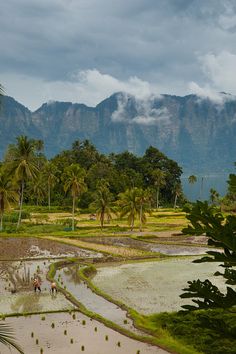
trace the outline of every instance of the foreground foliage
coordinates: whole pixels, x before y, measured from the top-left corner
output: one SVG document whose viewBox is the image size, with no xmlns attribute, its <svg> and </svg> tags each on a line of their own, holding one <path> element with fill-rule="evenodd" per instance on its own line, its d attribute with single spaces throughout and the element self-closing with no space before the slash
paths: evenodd
<svg viewBox="0 0 236 354">
<path fill-rule="evenodd" d="M 236 266 L 236 216 L 230 215 L 224 217 L 214 206 L 210 206 L 205 202 L 198 201 L 193 207 L 187 207 L 186 210 L 188 213 L 187 218 L 191 223 L 188 227 L 183 229 L 183 233 L 194 235 L 201 235 L 205 234 L 208 238 L 208 245 L 219 248 L 219 251 L 207 251 L 208 255 L 194 261 L 195 263 L 208 262 L 222 262 L 221 267 L 224 267 L 224 273 L 216 272 L 215 275 L 225 277 L 227 285 L 236 285 L 236 270 L 232 267 Z M 202 281 L 198 280 L 188 281 L 189 287 L 184 289 L 185 293 L 180 296 L 183 298 L 197 298 L 192 300 L 197 306 L 185 305 L 182 307 L 188 310 L 210 308 L 229 308 L 236 305 L 236 291 L 232 288 L 228 286 L 226 294 L 224 294 L 208 280 Z"/>
<path fill-rule="evenodd" d="M 0 322 L 0 343 L 10 348 L 12 347 L 16 349 L 19 353 L 24 354 L 23 350 L 21 348 L 15 341 L 14 337 L 14 333 L 11 327 L 10 327 L 6 324 L 2 322 Z"/>
<path fill-rule="evenodd" d="M 236 350 L 236 310 L 233 312 L 218 309 L 216 310 L 205 310 L 189 312 L 169 313 L 155 314 L 144 319 L 145 327 L 155 333 L 159 333 L 161 329 L 169 332 L 174 338 L 178 339 L 183 343 L 190 345 L 200 352 L 207 354 L 235 354 Z"/>
</svg>

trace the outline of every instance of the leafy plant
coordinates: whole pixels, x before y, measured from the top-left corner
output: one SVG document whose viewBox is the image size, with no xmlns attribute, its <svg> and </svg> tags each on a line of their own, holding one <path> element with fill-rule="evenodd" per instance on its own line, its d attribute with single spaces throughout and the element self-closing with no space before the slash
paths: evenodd
<svg viewBox="0 0 236 354">
<path fill-rule="evenodd" d="M 207 202 L 202 202 L 198 201 L 191 207 L 186 207 L 185 209 L 188 214 L 186 218 L 190 221 L 190 225 L 182 230 L 184 234 L 197 235 L 205 234 L 208 238 L 208 245 L 221 249 L 218 251 L 207 251 L 207 255 L 194 261 L 195 263 L 210 262 L 222 262 L 221 267 L 224 267 L 224 273 L 216 272 L 215 276 L 222 276 L 226 279 L 226 283 L 231 285 L 236 284 L 236 270 L 232 268 L 236 263 L 236 217 L 232 215 L 229 215 L 225 217 L 213 206 L 209 206 Z M 203 281 L 197 280 L 193 281 L 188 281 L 189 287 L 182 290 L 186 291 L 180 296 L 183 298 L 193 298 L 203 299 L 203 301 L 199 300 L 192 300 L 199 306 L 183 305 L 182 307 L 188 310 L 219 307 L 220 308 L 228 308 L 236 305 L 236 291 L 228 286 L 226 294 L 221 293 L 219 289 L 208 280 Z"/>
</svg>

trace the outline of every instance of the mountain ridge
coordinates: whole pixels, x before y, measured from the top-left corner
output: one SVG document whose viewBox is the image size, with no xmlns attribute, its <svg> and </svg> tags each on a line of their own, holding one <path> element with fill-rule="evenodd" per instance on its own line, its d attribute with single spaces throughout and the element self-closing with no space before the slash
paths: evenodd
<svg viewBox="0 0 236 354">
<path fill-rule="evenodd" d="M 233 164 L 236 159 L 236 99 L 222 93 L 223 98 L 222 103 L 216 103 L 207 98 L 200 98 L 195 95 L 178 96 L 165 94 L 157 97 L 152 96 L 142 99 L 126 93 L 118 92 L 105 99 L 93 107 L 80 103 L 53 101 L 45 103 L 33 112 L 10 96 L 4 96 L 2 110 L 0 114 L 0 158 L 4 156 L 4 151 L 9 143 L 14 143 L 16 136 L 23 134 L 30 137 L 44 140 L 46 154 L 50 157 L 65 149 L 69 149 L 74 141 L 88 139 L 103 153 L 116 153 L 128 150 L 138 155 L 142 155 L 148 146 L 154 146 L 181 165 L 185 171 L 197 172 L 202 171 L 219 171 L 232 170 Z"/>
</svg>

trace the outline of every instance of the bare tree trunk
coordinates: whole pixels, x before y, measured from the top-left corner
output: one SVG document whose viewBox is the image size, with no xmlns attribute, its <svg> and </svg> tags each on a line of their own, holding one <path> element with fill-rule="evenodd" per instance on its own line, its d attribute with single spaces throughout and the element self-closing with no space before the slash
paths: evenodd
<svg viewBox="0 0 236 354">
<path fill-rule="evenodd" d="M 74 226 L 74 221 L 75 207 L 75 198 L 73 195 L 73 202 L 72 217 L 72 230 L 73 232 L 75 227 Z"/>
<path fill-rule="evenodd" d="M 142 232 L 142 212 L 143 214 L 142 209 L 142 203 L 140 206 L 140 224 L 139 231 Z"/>
<path fill-rule="evenodd" d="M 21 219 L 22 211 L 23 201 L 24 185 L 24 181 L 22 181 L 21 184 L 21 188 L 20 203 L 20 207 L 18 219 L 16 230 L 17 228 L 17 231 L 21 223 Z"/>
<path fill-rule="evenodd" d="M 3 214 L 1 211 L 0 216 L 0 231 L 3 231 Z"/>
<path fill-rule="evenodd" d="M 104 217 L 105 213 L 103 209 L 101 212 L 100 222 L 101 220 L 101 230 L 103 228 L 104 222 Z"/>
<path fill-rule="evenodd" d="M 176 192 L 175 196 L 174 207 L 174 209 L 176 209 L 177 201 L 178 196 Z"/>
<path fill-rule="evenodd" d="M 200 191 L 200 201 L 202 201 L 203 197 L 203 185 L 204 179 L 202 176 L 201 180 Z"/>
<path fill-rule="evenodd" d="M 160 188 L 158 187 L 156 191 L 156 207 L 158 210 L 159 206 L 159 196 Z"/>
<path fill-rule="evenodd" d="M 133 231 L 134 225 L 134 216 L 132 216 L 131 227 L 131 231 Z"/>
<path fill-rule="evenodd" d="M 50 201 L 50 185 L 48 182 L 48 207 L 50 212 L 51 205 L 49 204 L 51 204 Z"/>
</svg>

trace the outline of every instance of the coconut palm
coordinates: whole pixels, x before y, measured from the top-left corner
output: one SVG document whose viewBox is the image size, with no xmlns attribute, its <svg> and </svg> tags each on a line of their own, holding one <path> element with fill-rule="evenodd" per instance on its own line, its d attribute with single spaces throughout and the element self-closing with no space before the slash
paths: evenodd
<svg viewBox="0 0 236 354">
<path fill-rule="evenodd" d="M 84 181 L 84 180 L 86 173 L 84 169 L 80 167 L 81 166 L 77 164 L 73 164 L 66 168 L 62 178 L 64 181 L 64 189 L 66 193 L 70 190 L 72 197 L 73 201 L 72 212 L 72 231 L 74 231 L 74 223 L 75 205 L 76 199 L 80 194 L 86 190 L 86 185 Z"/>
<path fill-rule="evenodd" d="M 14 333 L 11 327 L 8 325 L 4 323 L 0 322 L 0 343 L 6 346 L 15 348 L 19 353 L 24 354 L 24 353 L 20 346 L 15 342 Z"/>
<path fill-rule="evenodd" d="M 156 207 L 158 210 L 159 206 L 159 199 L 160 189 L 166 185 L 166 173 L 163 171 L 159 169 L 155 169 L 152 173 L 152 177 L 154 181 L 154 185 L 156 188 Z"/>
<path fill-rule="evenodd" d="M 138 188 L 134 187 L 136 188 L 129 189 L 124 192 L 125 193 L 120 193 L 119 196 L 118 204 L 121 210 L 120 216 L 122 217 L 127 215 L 128 222 L 131 227 L 131 231 L 133 231 L 135 218 L 139 216 L 140 210 L 139 196 L 139 192 Z"/>
<path fill-rule="evenodd" d="M 55 165 L 51 162 L 47 162 L 44 166 L 43 172 L 43 176 L 46 180 L 47 182 L 48 200 L 48 205 L 49 211 L 51 208 L 51 193 L 52 189 L 57 181 L 58 181 L 58 178 L 56 176 L 57 170 Z"/>
<path fill-rule="evenodd" d="M 177 205 L 177 198 L 181 195 L 182 191 L 181 185 L 180 183 L 176 183 L 174 186 L 174 193 L 175 197 L 174 202 L 174 209 L 176 209 Z"/>
<path fill-rule="evenodd" d="M 30 179 L 32 180 L 36 178 L 38 172 L 37 163 L 37 159 L 35 155 L 35 147 L 34 140 L 30 140 L 25 136 L 18 136 L 17 139 L 17 143 L 9 146 L 6 156 L 6 160 L 9 171 L 15 176 L 15 179 L 19 185 L 20 191 L 20 207 L 18 220 L 17 225 L 17 229 L 19 228 L 21 221 L 22 208 L 23 204 L 24 194 L 24 190 L 26 182 Z"/>
<path fill-rule="evenodd" d="M 4 230 L 3 229 L 3 216 L 5 211 L 10 209 L 10 202 L 16 202 L 18 199 L 18 195 L 13 185 L 12 180 L 6 172 L 1 167 L 0 172 L 0 231 Z"/>
<path fill-rule="evenodd" d="M 108 221 L 112 219 L 112 213 L 114 213 L 114 209 L 112 208 L 111 204 L 113 200 L 112 195 L 109 190 L 109 183 L 104 180 L 100 180 L 97 186 L 97 190 L 95 194 L 95 199 L 91 204 L 90 206 L 96 210 L 97 217 L 100 219 L 101 227 L 102 229 L 104 225 L 104 222 L 106 216 Z"/>
<path fill-rule="evenodd" d="M 194 184 L 197 182 L 197 177 L 194 175 L 190 175 L 188 178 L 188 182 L 193 185 Z"/>
<path fill-rule="evenodd" d="M 219 200 L 219 196 L 220 196 L 219 194 L 215 189 L 211 188 L 210 191 L 210 199 L 212 204 L 214 204 L 218 202 Z"/>
<path fill-rule="evenodd" d="M 140 222 L 139 229 L 141 233 L 142 231 L 142 226 L 146 221 L 146 212 L 150 212 L 150 208 L 149 207 L 151 198 L 151 194 L 149 190 L 144 190 L 140 188 L 139 190 L 138 188 L 138 195 L 139 213 L 139 224 Z"/>
</svg>

